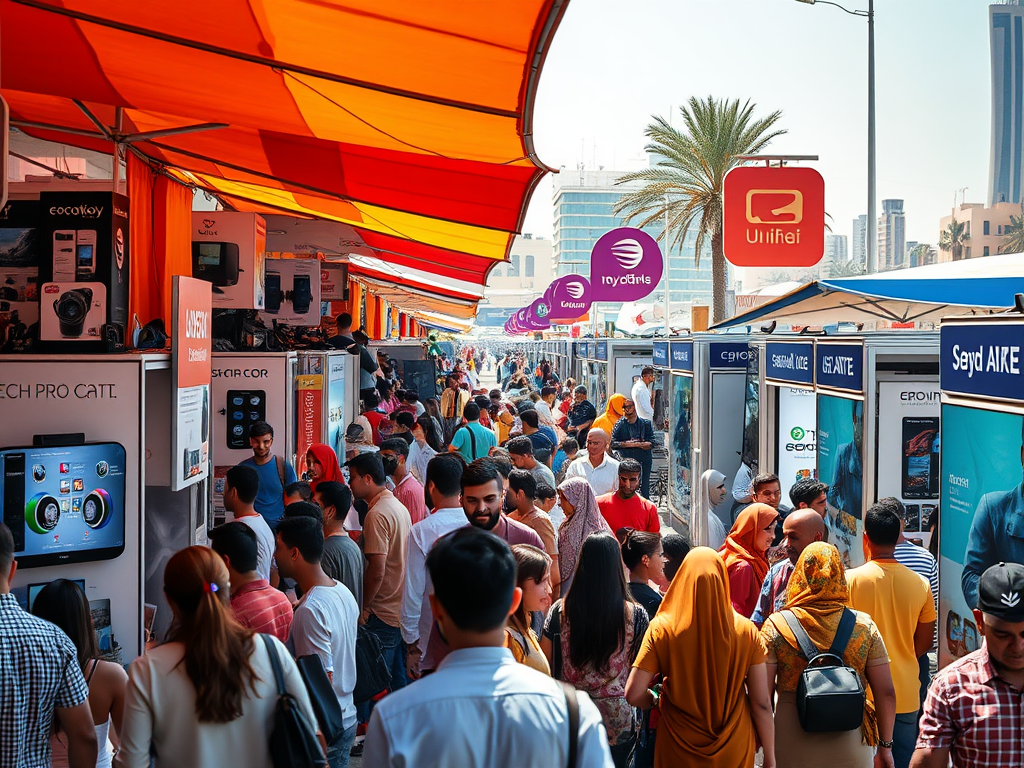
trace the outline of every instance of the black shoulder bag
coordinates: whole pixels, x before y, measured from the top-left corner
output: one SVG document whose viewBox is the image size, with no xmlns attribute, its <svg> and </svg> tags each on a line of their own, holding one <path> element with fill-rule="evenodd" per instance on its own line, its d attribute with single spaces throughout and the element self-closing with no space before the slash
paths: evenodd
<svg viewBox="0 0 1024 768">
<path fill-rule="evenodd" d="M 575 687 L 568 683 L 560 682 L 567 706 L 569 736 L 567 768 L 576 768 L 578 760 L 579 703 Z"/>
<path fill-rule="evenodd" d="M 856 670 L 846 665 L 843 656 L 855 626 L 856 616 L 850 609 L 844 609 L 834 640 L 828 651 L 820 652 L 813 643 L 792 611 L 784 610 L 781 614 L 796 637 L 800 652 L 808 661 L 808 666 L 801 674 L 796 694 L 798 715 L 803 730 L 810 733 L 844 732 L 861 728 L 865 704 L 865 692 L 859 675 Z"/>
<path fill-rule="evenodd" d="M 265 646 L 273 669 L 278 695 L 272 729 L 269 740 L 270 757 L 275 768 L 322 768 L 326 759 L 316 735 L 316 728 L 305 716 L 294 696 L 287 691 L 280 659 L 273 641 L 268 635 L 260 634 Z"/>
<path fill-rule="evenodd" d="M 360 704 L 373 698 L 386 689 L 391 683 L 390 669 L 384 655 L 383 646 L 379 638 L 364 626 L 359 626 L 357 630 L 356 653 L 357 680 L 353 694 L 354 704 Z"/>
<path fill-rule="evenodd" d="M 344 733 L 343 711 L 330 679 L 319 656 L 314 653 L 296 658 L 296 664 L 308 692 L 319 729 L 327 744 L 331 744 Z"/>
</svg>

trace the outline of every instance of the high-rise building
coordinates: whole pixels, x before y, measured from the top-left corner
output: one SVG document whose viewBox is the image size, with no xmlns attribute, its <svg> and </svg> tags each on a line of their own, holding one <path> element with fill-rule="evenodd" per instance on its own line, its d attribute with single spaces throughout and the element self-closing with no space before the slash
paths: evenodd
<svg viewBox="0 0 1024 768">
<path fill-rule="evenodd" d="M 1024 119 L 1021 114 L 1024 103 L 1024 60 L 1021 53 L 1024 42 L 1024 5 L 1021 0 L 1007 0 L 989 6 L 992 99 L 989 206 L 999 203 L 1021 203 L 1022 188 L 1022 155 L 1024 151 Z"/>
<path fill-rule="evenodd" d="M 830 234 L 825 236 L 824 255 L 823 262 L 844 263 L 849 260 L 848 239 L 846 235 L 840 235 Z"/>
<path fill-rule="evenodd" d="M 867 252 L 867 234 L 868 230 L 867 221 L 867 214 L 859 216 L 853 220 L 852 251 L 852 261 L 864 267 L 866 266 Z"/>
<path fill-rule="evenodd" d="M 877 229 L 877 258 L 879 271 L 903 268 L 906 264 L 905 221 L 902 199 L 890 199 L 882 201 L 882 215 L 878 218 Z"/>
<path fill-rule="evenodd" d="M 614 213 L 614 207 L 625 192 L 638 187 L 640 183 L 615 185 L 624 172 L 600 170 L 590 171 L 582 169 L 564 171 L 554 177 L 554 204 L 553 259 L 555 275 L 578 274 L 589 276 L 591 252 L 596 241 L 609 230 L 627 225 L 621 216 Z M 669 269 L 670 301 L 674 308 L 686 303 L 712 305 L 712 278 L 710 241 L 706 242 L 699 267 L 694 264 L 695 249 L 692 230 L 682 249 L 674 246 L 668 255 Z M 665 227 L 660 221 L 643 228 L 654 237 L 659 239 Z M 662 280 L 647 301 L 663 301 L 664 287 Z M 602 313 L 617 314 L 618 307 L 601 303 Z M 659 241 L 665 254 L 666 247 L 663 241 Z"/>
<path fill-rule="evenodd" d="M 963 240 L 959 244 L 956 252 L 939 250 L 936 255 L 937 261 L 942 262 L 988 256 L 1002 253 L 1004 248 L 1004 239 L 1014 217 L 1020 215 L 1021 209 L 1017 203 L 999 203 L 992 206 L 984 206 L 979 203 L 962 203 L 951 211 L 950 215 L 941 218 L 939 224 L 939 240 L 954 220 L 963 227 L 962 232 Z"/>
</svg>

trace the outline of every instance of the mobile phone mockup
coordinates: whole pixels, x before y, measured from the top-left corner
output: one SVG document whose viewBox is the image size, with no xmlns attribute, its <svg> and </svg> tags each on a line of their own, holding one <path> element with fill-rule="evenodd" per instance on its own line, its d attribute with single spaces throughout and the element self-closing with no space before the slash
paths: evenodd
<svg viewBox="0 0 1024 768">
<path fill-rule="evenodd" d="M 76 278 L 76 230 L 56 230 L 53 235 L 53 251 L 52 255 L 53 263 L 53 282 L 74 282 Z"/>
<path fill-rule="evenodd" d="M 294 311 L 299 314 L 305 314 L 309 311 L 312 300 L 311 278 L 307 275 L 295 275 L 293 278 L 293 286 L 292 303 Z"/>
<path fill-rule="evenodd" d="M 934 438 L 939 428 L 939 417 L 912 418 L 907 417 L 902 420 L 902 498 L 926 499 L 935 498 L 938 481 L 938 457 L 933 451 Z"/>
<path fill-rule="evenodd" d="M 96 267 L 97 234 L 95 230 L 78 230 L 76 242 L 76 270 L 75 280 L 80 281 L 91 281 L 95 277 Z"/>
<path fill-rule="evenodd" d="M 265 276 L 265 298 L 264 311 L 273 314 L 279 313 L 283 296 L 281 288 L 281 277 L 279 273 L 271 272 L 267 272 Z"/>
</svg>

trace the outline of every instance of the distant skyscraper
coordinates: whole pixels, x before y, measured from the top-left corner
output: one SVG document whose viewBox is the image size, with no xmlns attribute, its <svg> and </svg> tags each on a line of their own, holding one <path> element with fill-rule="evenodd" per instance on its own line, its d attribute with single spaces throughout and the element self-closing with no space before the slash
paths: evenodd
<svg viewBox="0 0 1024 768">
<path fill-rule="evenodd" d="M 905 222 L 902 199 L 889 199 L 882 201 L 882 215 L 878 218 L 877 229 L 877 253 L 879 271 L 902 268 L 906 265 Z"/>
<path fill-rule="evenodd" d="M 992 128 L 990 161 L 989 206 L 999 202 L 1020 203 L 1022 182 L 1022 155 L 1024 148 L 1022 109 L 1024 105 L 1024 57 L 1021 52 L 1024 45 L 1024 7 L 1019 0 L 1010 1 L 989 6 L 991 53 L 992 112 L 991 124 Z"/>
<path fill-rule="evenodd" d="M 824 258 L 825 262 L 845 263 L 849 258 L 848 243 L 848 239 L 846 235 L 826 235 L 825 239 L 824 254 Z"/>
<path fill-rule="evenodd" d="M 852 253 L 852 260 L 856 263 L 862 266 L 866 265 L 866 240 L 868 228 L 867 223 L 867 214 L 859 216 L 853 220 Z"/>
</svg>

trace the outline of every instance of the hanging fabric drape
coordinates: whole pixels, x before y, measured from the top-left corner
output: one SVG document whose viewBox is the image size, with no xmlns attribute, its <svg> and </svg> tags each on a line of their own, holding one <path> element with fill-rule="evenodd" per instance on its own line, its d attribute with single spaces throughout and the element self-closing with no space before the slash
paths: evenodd
<svg viewBox="0 0 1024 768">
<path fill-rule="evenodd" d="M 136 316 L 143 325 L 161 314 L 162 302 L 157 277 L 159 270 L 156 260 L 153 232 L 153 192 L 155 184 L 155 176 L 150 166 L 132 153 L 127 154 L 127 186 L 130 203 L 130 216 L 129 231 L 130 257 L 129 323 Z"/>
<path fill-rule="evenodd" d="M 154 193 L 154 219 L 153 223 L 155 252 L 159 267 L 158 280 L 162 302 L 161 313 L 169 330 L 172 308 L 172 279 L 175 275 L 192 276 L 191 237 L 191 221 L 192 193 L 189 188 L 162 175 L 155 178 Z"/>
</svg>

